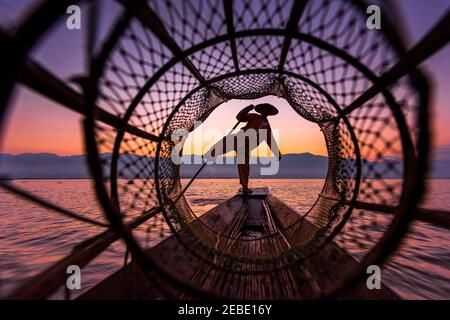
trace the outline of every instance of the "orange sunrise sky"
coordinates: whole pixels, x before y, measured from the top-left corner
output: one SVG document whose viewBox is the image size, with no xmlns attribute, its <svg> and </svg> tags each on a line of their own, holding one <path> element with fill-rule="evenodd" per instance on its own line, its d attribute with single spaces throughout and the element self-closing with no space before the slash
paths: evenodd
<svg viewBox="0 0 450 320">
<path fill-rule="evenodd" d="M 62 155 L 71 155 L 84 153 L 81 116 L 69 110 L 65 109 L 25 88 L 18 88 L 14 97 L 6 127 L 2 134 L 0 152 L 14 154 L 47 152 Z M 285 100 L 272 97 L 258 99 L 258 102 L 270 102 L 279 108 L 281 114 L 270 118 L 272 128 L 280 131 L 280 146 L 282 154 L 308 152 L 320 155 L 327 155 L 323 137 L 318 126 L 307 121 L 298 116 Z M 57 28 L 49 34 L 45 43 L 36 48 L 31 56 L 62 78 L 66 80 L 69 76 L 83 73 L 84 62 L 80 60 L 83 54 L 81 33 L 73 32 L 69 34 L 66 28 Z M 450 65 L 447 60 L 450 55 L 450 48 L 447 47 L 427 61 L 424 66 L 432 78 L 434 85 L 433 115 L 434 123 L 434 145 L 437 149 L 450 147 L 450 106 Z M 432 26 L 433 22 L 437 20 L 448 5 L 445 1 L 437 1 L 427 2 L 415 0 L 411 1 L 400 1 L 404 10 L 405 20 L 411 32 L 410 43 L 414 45 Z M 235 114 L 251 101 L 234 101 L 219 106 L 206 121 L 205 127 L 214 127 L 225 132 L 235 124 Z M 20 1 L 10 6 L 18 12 L 22 9 Z M 104 13 L 103 19 L 113 19 Z"/>
</svg>

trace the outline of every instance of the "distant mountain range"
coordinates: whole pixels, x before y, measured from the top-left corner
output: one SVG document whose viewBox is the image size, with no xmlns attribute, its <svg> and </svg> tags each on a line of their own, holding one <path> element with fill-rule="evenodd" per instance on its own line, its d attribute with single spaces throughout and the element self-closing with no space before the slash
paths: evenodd
<svg viewBox="0 0 450 320">
<path fill-rule="evenodd" d="M 64 156 L 48 153 L 27 153 L 19 155 L 0 154 L 0 177 L 14 179 L 84 179 L 89 177 L 88 169 L 85 155 Z M 318 178 L 325 178 L 328 166 L 328 157 L 315 155 L 307 153 L 287 154 L 283 156 L 278 173 L 273 176 L 262 176 L 259 169 L 270 165 L 255 164 L 251 166 L 251 177 L 256 178 L 281 178 L 285 179 Z M 228 164 L 217 164 L 207 165 L 199 177 L 204 178 L 237 178 L 236 159 L 231 157 Z M 386 178 L 400 178 L 397 174 L 387 168 L 393 165 L 401 169 L 401 165 L 395 160 L 389 160 L 385 162 L 367 162 L 365 168 L 372 167 L 371 172 L 380 172 Z M 144 161 L 138 161 L 141 156 L 133 155 L 122 156 L 120 163 L 125 178 L 135 178 L 135 172 L 148 172 L 148 170 L 128 170 L 124 164 L 133 162 L 145 166 L 149 165 L 148 158 Z M 435 160 L 430 178 L 450 179 L 450 160 Z M 195 161 L 200 164 L 182 164 L 180 171 L 183 178 L 192 177 L 201 165 L 201 157 L 193 155 L 183 157 L 183 161 L 191 163 Z M 148 174 L 141 173 L 137 178 L 149 178 Z M 109 159 L 111 154 L 102 154 L 103 159 Z M 263 158 L 263 163 L 267 163 L 270 159 Z M 170 159 L 163 159 L 160 161 L 170 161 Z M 350 164 L 352 160 L 347 160 Z"/>
</svg>

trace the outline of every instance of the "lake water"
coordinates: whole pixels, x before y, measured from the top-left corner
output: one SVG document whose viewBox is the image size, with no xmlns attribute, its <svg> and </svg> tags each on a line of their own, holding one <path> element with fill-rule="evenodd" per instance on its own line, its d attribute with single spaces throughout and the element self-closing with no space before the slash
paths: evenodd
<svg viewBox="0 0 450 320">
<path fill-rule="evenodd" d="M 40 272 L 69 253 L 74 245 L 101 232 L 102 228 L 69 219 L 13 196 L 0 188 L 0 297 L 7 295 L 13 288 L 32 276 Z M 424 223 L 414 223 L 409 234 L 405 239 L 401 250 L 394 256 L 383 270 L 382 281 L 401 297 L 409 299 L 450 299 L 450 231 Z M 21 180 L 13 182 L 19 186 L 55 203 L 62 204 L 66 208 L 103 221 L 101 210 L 97 203 L 89 180 Z M 252 180 L 252 186 L 269 186 L 270 192 L 301 213 L 305 213 L 315 201 L 322 188 L 323 180 Z M 196 181 L 188 191 L 187 197 L 194 211 L 199 215 L 235 194 L 239 186 L 237 180 L 204 179 Z M 121 241 L 117 241 L 86 267 L 82 274 L 82 289 L 78 294 L 85 291 L 122 266 L 125 248 Z M 429 191 L 424 207 L 449 210 L 450 204 L 450 180 L 430 180 Z M 350 253 L 358 259 L 358 251 L 349 247 Z M 63 291 L 59 290 L 52 298 L 61 298 Z"/>
</svg>

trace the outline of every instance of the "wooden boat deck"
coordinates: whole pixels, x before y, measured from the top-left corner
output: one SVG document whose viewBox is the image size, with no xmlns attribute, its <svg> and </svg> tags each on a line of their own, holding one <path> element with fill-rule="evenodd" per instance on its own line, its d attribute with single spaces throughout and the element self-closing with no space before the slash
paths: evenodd
<svg viewBox="0 0 450 320">
<path fill-rule="evenodd" d="M 233 299 L 309 299 L 322 289 L 332 284 L 344 272 L 358 263 L 343 249 L 332 243 L 300 265 L 289 266 L 269 273 L 251 273 L 252 265 L 236 262 L 232 267 L 250 271 L 250 273 L 237 273 L 215 268 L 196 257 L 172 236 L 150 249 L 150 254 L 170 268 L 175 271 L 183 270 L 183 275 L 196 287 L 215 292 Z M 245 240 L 276 233 L 288 226 L 299 218 L 299 214 L 275 197 L 269 194 L 267 188 L 260 188 L 248 197 L 243 197 L 239 193 L 211 210 L 201 217 L 202 221 L 220 234 Z M 188 299 L 198 298 L 170 283 L 164 285 L 170 293 L 170 297 L 156 288 L 136 263 L 132 262 L 81 296 L 80 299 L 163 299 L 167 298 Z M 343 295 L 341 299 L 399 299 L 392 291 L 385 287 L 380 290 L 368 290 L 363 283 Z M 264 250 L 251 241 L 241 241 L 248 256 L 260 254 L 259 250 Z M 286 237 L 277 237 L 277 243 L 273 243 L 274 249 L 285 250 L 291 245 Z M 217 246 L 228 246 L 226 250 L 237 250 L 223 239 Z M 305 220 L 303 228 L 315 230 L 315 226 Z M 220 265 L 223 261 L 219 260 L 215 262 Z M 243 250 L 242 244 L 238 250 Z"/>
</svg>

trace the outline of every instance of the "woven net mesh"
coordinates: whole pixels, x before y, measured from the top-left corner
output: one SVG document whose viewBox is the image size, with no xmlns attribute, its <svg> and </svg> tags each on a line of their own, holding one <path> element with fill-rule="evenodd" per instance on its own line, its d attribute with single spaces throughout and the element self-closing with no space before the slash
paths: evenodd
<svg viewBox="0 0 450 320">
<path fill-rule="evenodd" d="M 380 215 L 369 209 L 352 209 L 355 201 L 379 205 L 397 206 L 405 190 L 405 170 L 415 159 L 404 156 L 418 153 L 415 143 L 418 128 L 414 117 L 420 106 L 419 95 L 407 76 L 350 111 L 345 112 L 353 102 L 371 87 L 379 76 L 399 61 L 399 43 L 393 43 L 394 36 L 383 30 L 369 30 L 366 25 L 365 4 L 361 1 L 337 0 L 293 1 L 289 0 L 255 1 L 188 0 L 184 1 L 155 0 L 147 2 L 131 13 L 124 10 L 124 17 L 128 22 L 118 37 L 111 40 L 114 44 L 106 59 L 98 84 L 97 106 L 120 117 L 125 125 L 117 129 L 99 122 L 95 123 L 95 140 L 100 154 L 106 186 L 112 203 L 120 211 L 125 223 L 160 206 L 164 209 L 141 228 L 133 232 L 143 247 L 152 245 L 176 231 L 178 240 L 207 263 L 209 270 L 225 270 L 232 273 L 259 272 L 263 274 L 288 265 L 300 268 L 303 263 L 314 263 L 313 254 L 321 250 L 333 239 L 339 246 L 353 250 L 359 259 L 374 248 L 392 221 L 393 215 Z M 180 168 L 170 159 L 175 143 L 169 139 L 176 130 L 192 131 L 196 121 L 206 119 L 222 103 L 231 99 L 255 99 L 272 95 L 284 98 L 301 117 L 316 124 L 323 131 L 329 158 L 328 172 L 321 194 L 306 216 L 290 222 L 283 231 L 264 238 L 251 239 L 259 249 L 250 253 L 245 251 L 249 244 L 231 235 L 217 235 L 213 226 L 199 220 L 184 197 L 178 199 L 181 192 Z M 190 283 L 201 285 L 205 280 L 201 275 L 185 275 L 180 271 L 178 275 Z M 157 257 L 162 265 L 169 264 L 177 252 Z M 296 22 L 290 21 L 293 12 L 302 11 Z M 289 238 L 290 246 L 282 245 L 282 237 Z M 332 261 L 320 271 L 334 267 Z M 310 223 L 318 227 L 313 230 L 308 227 Z"/>
</svg>

